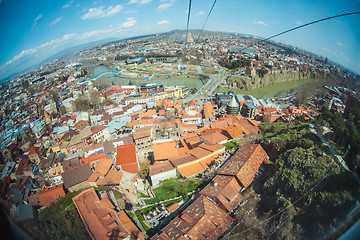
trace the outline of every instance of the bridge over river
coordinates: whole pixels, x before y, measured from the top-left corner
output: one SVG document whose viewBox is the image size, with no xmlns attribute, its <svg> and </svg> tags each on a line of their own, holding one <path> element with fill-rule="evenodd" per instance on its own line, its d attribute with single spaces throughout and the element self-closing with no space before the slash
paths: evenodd
<svg viewBox="0 0 360 240">
<path fill-rule="evenodd" d="M 117 75 L 122 72 L 122 70 L 116 71 L 109 71 L 111 70 L 103 72 L 99 74 L 98 74 L 95 76 L 89 79 L 95 80 L 103 75 L 108 74 L 113 74 Z"/>
</svg>

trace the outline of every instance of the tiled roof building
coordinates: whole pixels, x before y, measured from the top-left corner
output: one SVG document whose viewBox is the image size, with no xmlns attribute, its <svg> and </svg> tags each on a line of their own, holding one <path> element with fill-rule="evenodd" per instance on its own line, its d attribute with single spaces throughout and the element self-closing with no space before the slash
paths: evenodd
<svg viewBox="0 0 360 240">
<path fill-rule="evenodd" d="M 246 144 L 241 147 L 227 163 L 219 170 L 217 174 L 220 175 L 235 176 L 241 185 L 245 188 L 249 186 L 262 163 L 268 161 L 269 157 L 260 144 Z"/>
<path fill-rule="evenodd" d="M 153 150 L 154 154 L 153 154 L 155 162 L 156 161 L 162 161 L 170 159 L 179 156 L 178 148 L 176 147 L 178 144 L 178 142 L 174 141 L 172 141 L 170 142 L 154 143 L 152 147 L 153 147 Z"/>
<path fill-rule="evenodd" d="M 89 185 L 87 181 L 90 176 L 91 176 L 92 172 L 92 171 L 89 164 L 84 164 L 86 165 L 81 165 L 77 167 L 71 169 L 62 173 L 61 174 L 63 181 L 65 186 L 70 192 L 78 190 Z"/>
<path fill-rule="evenodd" d="M 216 203 L 217 203 L 219 207 L 228 212 L 232 212 L 235 207 L 240 203 L 243 197 L 240 192 L 241 188 L 235 177 L 231 176 L 221 175 L 217 175 L 201 192 L 201 194 L 212 199 Z"/>
<path fill-rule="evenodd" d="M 88 181 L 91 186 L 112 185 L 119 185 L 122 177 L 122 172 L 118 172 L 117 170 L 109 170 L 111 169 L 113 164 L 114 164 L 114 159 L 110 159 L 104 158 L 105 159 L 100 159 L 96 167 L 94 172 L 91 175 L 87 181 Z"/>
<path fill-rule="evenodd" d="M 116 166 L 119 167 L 124 171 L 132 173 L 137 173 L 139 168 L 138 162 L 136 154 L 136 148 L 134 143 L 130 144 L 117 146 Z"/>
<path fill-rule="evenodd" d="M 90 163 L 97 162 L 101 159 L 104 158 L 106 158 L 106 153 L 104 152 L 101 153 L 92 155 L 88 157 L 80 159 L 81 163 L 84 164 Z"/>
<path fill-rule="evenodd" d="M 205 197 L 201 196 L 193 203 L 186 209 L 185 209 L 181 215 L 177 217 L 172 221 L 163 229 L 157 234 L 150 239 L 154 240 L 162 240 L 185 239 L 218 239 L 227 229 L 231 224 L 233 220 L 227 213 L 219 208 L 215 204 Z"/>
<path fill-rule="evenodd" d="M 54 183 L 53 187 L 49 188 L 47 187 L 38 193 L 39 206 L 44 207 L 49 205 L 53 202 L 57 200 L 58 198 L 63 197 L 66 195 L 63 187 L 63 184 L 61 184 L 57 186 Z"/>
<path fill-rule="evenodd" d="M 144 236 L 136 226 L 129 218 L 126 214 L 124 210 L 122 210 L 119 212 L 115 211 L 113 206 L 108 198 L 99 199 L 93 187 L 82 192 L 73 198 L 73 201 L 86 228 L 91 238 L 96 240 L 103 239 L 144 239 Z"/>
</svg>

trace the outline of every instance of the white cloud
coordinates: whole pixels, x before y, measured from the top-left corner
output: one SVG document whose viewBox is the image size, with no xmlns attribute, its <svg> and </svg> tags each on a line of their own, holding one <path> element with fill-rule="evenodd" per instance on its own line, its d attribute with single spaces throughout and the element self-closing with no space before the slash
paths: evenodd
<svg viewBox="0 0 360 240">
<path fill-rule="evenodd" d="M 164 4 L 160 4 L 157 9 L 158 11 L 162 11 L 166 10 L 173 5 L 171 4 L 173 3 L 162 3 Z"/>
<path fill-rule="evenodd" d="M 71 1 L 63 6 L 62 9 L 65 9 L 69 7 L 73 4 L 74 0 Z"/>
<path fill-rule="evenodd" d="M 343 43 L 338 41 L 336 44 L 341 47 L 345 46 L 344 45 Z"/>
<path fill-rule="evenodd" d="M 133 34 L 130 27 L 134 26 L 136 23 L 135 17 L 131 17 L 121 24 L 105 29 L 98 30 L 82 33 L 84 34 L 78 34 L 72 33 L 63 35 L 63 36 L 44 43 L 33 48 L 22 51 L 4 64 L 0 66 L 0 76 L 7 76 L 15 72 L 22 71 L 30 67 L 35 64 L 40 62 L 49 57 L 61 51 L 78 45 L 100 40 L 112 37 L 118 37 L 121 33 L 121 37 L 132 36 L 129 34 Z"/>
<path fill-rule="evenodd" d="M 49 26 L 52 26 L 56 24 L 60 21 L 61 21 L 63 17 L 59 17 L 57 18 L 50 23 Z"/>
<path fill-rule="evenodd" d="M 131 18 L 128 18 L 125 22 L 120 25 L 120 27 L 125 28 L 129 28 L 135 26 L 136 22 L 137 22 L 135 18 L 133 17 L 129 17 Z"/>
<path fill-rule="evenodd" d="M 33 24 L 31 29 L 33 29 L 36 25 L 37 23 L 43 16 L 44 15 L 40 14 L 34 19 Z"/>
<path fill-rule="evenodd" d="M 28 55 L 31 55 L 37 52 L 37 49 L 35 48 L 33 49 L 23 50 L 20 54 L 13 57 L 12 59 L 5 63 L 7 64 L 4 65 L 10 65 L 18 61 L 24 57 Z"/>
<path fill-rule="evenodd" d="M 114 6 L 110 6 L 107 8 L 103 7 L 105 6 L 101 6 L 98 8 L 90 8 L 86 14 L 80 17 L 84 20 L 89 19 L 97 19 L 114 16 L 115 15 L 120 12 L 123 8 L 123 6 L 121 5 L 118 5 Z"/>
<path fill-rule="evenodd" d="M 196 15 L 201 15 L 206 14 L 202 11 L 200 11 L 195 14 Z"/>
<path fill-rule="evenodd" d="M 163 21 L 158 21 L 159 26 L 160 25 L 167 24 L 171 23 L 167 20 L 161 20 Z"/>
<path fill-rule="evenodd" d="M 260 21 L 256 21 L 252 23 L 265 26 L 269 24 L 264 23 L 266 22 Z"/>
<path fill-rule="evenodd" d="M 135 4 L 142 5 L 147 4 L 148 3 L 152 1 L 153 0 L 131 0 L 126 4 L 129 5 Z"/>
<path fill-rule="evenodd" d="M 296 25 L 298 25 L 298 26 L 302 25 L 302 21 L 298 20 L 296 21 Z"/>
</svg>

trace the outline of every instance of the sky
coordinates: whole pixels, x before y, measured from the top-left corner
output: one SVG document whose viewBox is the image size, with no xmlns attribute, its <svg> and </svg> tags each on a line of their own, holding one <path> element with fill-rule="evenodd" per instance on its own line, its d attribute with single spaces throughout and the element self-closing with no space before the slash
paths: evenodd
<svg viewBox="0 0 360 240">
<path fill-rule="evenodd" d="M 105 0 L 88 1 L 82 0 L 55 1 L 31 0 L 0 0 L 0 80 L 13 73 L 24 70 L 63 50 L 76 46 L 104 39 L 113 38 L 121 39 L 146 34 L 162 33 L 177 29 L 186 29 L 189 2 L 182 0 Z M 297 26 L 326 17 L 351 12 L 360 11 L 360 0 L 270 0 L 218 0 L 205 27 L 205 30 L 251 34 L 265 38 Z M 333 61 L 360 75 L 360 14 L 325 21 L 282 35 L 272 40 L 289 44 L 328 58 Z M 189 29 L 201 29 L 214 0 L 192 0 Z"/>
</svg>

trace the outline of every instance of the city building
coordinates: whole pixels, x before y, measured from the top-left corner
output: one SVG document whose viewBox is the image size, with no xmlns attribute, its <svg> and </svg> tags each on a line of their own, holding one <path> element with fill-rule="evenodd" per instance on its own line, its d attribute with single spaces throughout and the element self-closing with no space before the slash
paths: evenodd
<svg viewBox="0 0 360 240">
<path fill-rule="evenodd" d="M 205 196 L 210 198 L 214 202 L 222 209 L 228 212 L 232 212 L 236 208 L 243 198 L 240 192 L 242 188 L 237 181 L 235 177 L 231 176 L 221 175 L 217 175 L 200 193 Z"/>
<path fill-rule="evenodd" d="M 126 172 L 135 173 L 137 173 L 139 169 L 139 165 L 137 156 L 136 152 L 136 148 L 135 144 L 128 144 L 124 145 L 121 145 L 117 146 L 116 163 L 116 167 Z"/>
<path fill-rule="evenodd" d="M 58 198 L 63 197 L 66 195 L 63 187 L 63 184 L 59 184 L 59 185 L 54 184 L 50 187 L 46 186 L 45 189 L 41 190 L 38 194 L 38 205 L 42 207 L 48 206 L 49 205 L 53 202 L 55 202 Z"/>
<path fill-rule="evenodd" d="M 150 239 L 152 240 L 187 239 L 217 239 L 226 231 L 233 221 L 233 219 L 224 211 L 217 206 L 210 200 L 206 197 L 202 195 L 197 199 L 177 217 L 173 220 L 170 223 L 154 236 Z"/>
<path fill-rule="evenodd" d="M 91 164 L 85 164 L 70 169 L 70 170 L 66 171 L 62 173 L 61 174 L 64 183 L 64 187 L 70 192 L 73 192 L 86 187 L 90 185 L 87 181 L 90 176 L 91 176 L 92 172 L 90 165 Z"/>
<path fill-rule="evenodd" d="M 93 188 L 89 188 L 76 196 L 72 199 L 91 239 L 95 240 L 102 239 L 144 239 L 145 237 L 132 221 L 130 219 L 124 210 L 117 211 L 115 207 L 107 197 L 98 198 L 98 195 Z"/>
<path fill-rule="evenodd" d="M 242 187 L 247 188 L 251 183 L 262 163 L 268 161 L 269 157 L 260 144 L 245 144 L 233 155 L 231 159 L 226 162 L 217 173 L 219 175 L 231 176 L 235 176 L 238 181 Z"/>
</svg>

